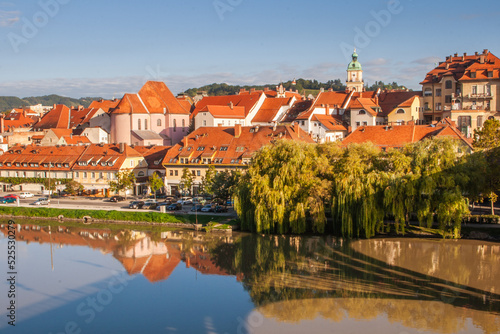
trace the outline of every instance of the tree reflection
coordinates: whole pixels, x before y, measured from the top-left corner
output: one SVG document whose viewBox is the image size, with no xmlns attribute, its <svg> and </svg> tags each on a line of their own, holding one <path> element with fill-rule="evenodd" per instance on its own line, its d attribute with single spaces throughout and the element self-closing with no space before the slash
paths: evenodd
<svg viewBox="0 0 500 334">
<path fill-rule="evenodd" d="M 262 313 L 284 321 L 297 321 L 315 318 L 319 315 L 337 321 L 345 317 L 361 319 L 372 319 L 385 313 L 391 321 L 398 321 L 410 327 L 435 329 L 445 333 L 453 333 L 463 328 L 465 319 L 471 317 L 474 323 L 486 332 L 499 331 L 500 296 L 489 288 L 469 286 L 470 277 L 479 272 L 482 276 L 493 274 L 488 279 L 493 280 L 498 277 L 495 270 L 484 270 L 484 263 L 460 263 L 460 257 L 468 258 L 460 245 L 449 243 L 449 248 L 432 248 L 432 241 L 425 241 L 412 247 L 402 245 L 389 247 L 382 245 L 375 246 L 376 240 L 368 240 L 371 244 L 364 247 L 362 253 L 359 245 L 337 238 L 266 236 L 251 235 L 238 239 L 233 245 L 220 245 L 211 250 L 212 258 L 217 265 L 227 271 L 238 275 L 256 305 Z M 411 264 L 411 268 L 390 264 L 392 253 L 397 251 L 401 252 Z M 443 266 L 443 276 L 435 275 L 439 269 L 428 267 L 437 257 L 439 266 Z M 444 264 L 445 252 L 454 252 L 452 263 Z M 371 254 L 380 255 L 377 260 Z"/>
</svg>

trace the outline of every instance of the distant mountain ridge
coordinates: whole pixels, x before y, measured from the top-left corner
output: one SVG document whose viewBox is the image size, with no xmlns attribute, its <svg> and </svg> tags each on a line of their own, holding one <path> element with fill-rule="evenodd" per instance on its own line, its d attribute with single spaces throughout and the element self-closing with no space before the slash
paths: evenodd
<svg viewBox="0 0 500 334">
<path fill-rule="evenodd" d="M 44 96 L 19 98 L 12 96 L 0 96 L 0 112 L 4 112 L 12 110 L 14 108 L 20 108 L 29 106 L 34 105 L 41 104 L 45 106 L 51 106 L 55 104 L 63 104 L 69 107 L 82 105 L 86 108 L 90 105 L 92 101 L 102 99 L 99 97 L 86 97 L 78 99 L 74 98 L 66 97 L 53 94 Z"/>
</svg>

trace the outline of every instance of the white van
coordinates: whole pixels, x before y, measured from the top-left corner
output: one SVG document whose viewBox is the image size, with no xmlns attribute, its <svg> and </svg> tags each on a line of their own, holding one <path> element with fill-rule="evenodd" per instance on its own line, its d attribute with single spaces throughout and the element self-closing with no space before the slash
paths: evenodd
<svg viewBox="0 0 500 334">
<path fill-rule="evenodd" d="M 28 192 L 21 192 L 19 196 L 19 197 L 23 199 L 28 198 L 30 198 L 34 196 L 32 193 Z"/>
</svg>

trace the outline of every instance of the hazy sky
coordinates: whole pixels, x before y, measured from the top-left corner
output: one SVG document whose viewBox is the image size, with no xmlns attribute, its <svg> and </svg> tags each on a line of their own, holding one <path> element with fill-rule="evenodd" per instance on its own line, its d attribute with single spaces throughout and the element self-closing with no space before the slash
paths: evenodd
<svg viewBox="0 0 500 334">
<path fill-rule="evenodd" d="M 435 63 L 454 53 L 473 53 L 487 48 L 499 55 L 500 0 L 484 0 L 474 5 L 464 1 L 406 0 L 371 0 L 349 1 L 319 0 L 304 1 L 288 0 L 141 0 L 42 0 L 0 1 L 0 95 L 13 95 L 21 97 L 54 93 L 74 97 L 95 96 L 120 97 L 126 92 L 135 92 L 148 80 L 164 80 L 175 94 L 189 88 L 217 82 L 233 84 L 266 84 L 298 78 L 315 79 L 322 81 L 346 77 L 346 68 L 352 48 L 356 46 L 364 72 L 365 81 L 370 84 L 376 80 L 395 81 L 414 89 L 420 89 L 419 83 Z"/>
</svg>

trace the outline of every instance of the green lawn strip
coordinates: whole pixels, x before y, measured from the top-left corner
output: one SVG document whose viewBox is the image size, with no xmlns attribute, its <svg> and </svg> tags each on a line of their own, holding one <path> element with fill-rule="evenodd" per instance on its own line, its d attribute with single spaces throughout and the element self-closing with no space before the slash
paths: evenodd
<svg viewBox="0 0 500 334">
<path fill-rule="evenodd" d="M 197 222 L 204 225 L 210 221 L 220 221 L 228 218 L 223 216 L 209 216 L 181 215 L 177 215 L 155 212 L 119 211 L 97 210 L 66 209 L 44 208 L 10 207 L 0 207 L 0 214 L 7 215 L 33 217 L 51 217 L 56 218 L 61 215 L 66 218 L 83 219 L 86 215 L 94 219 L 98 219 L 124 221 L 145 222 L 166 223 L 182 223 L 191 224 Z"/>
</svg>

